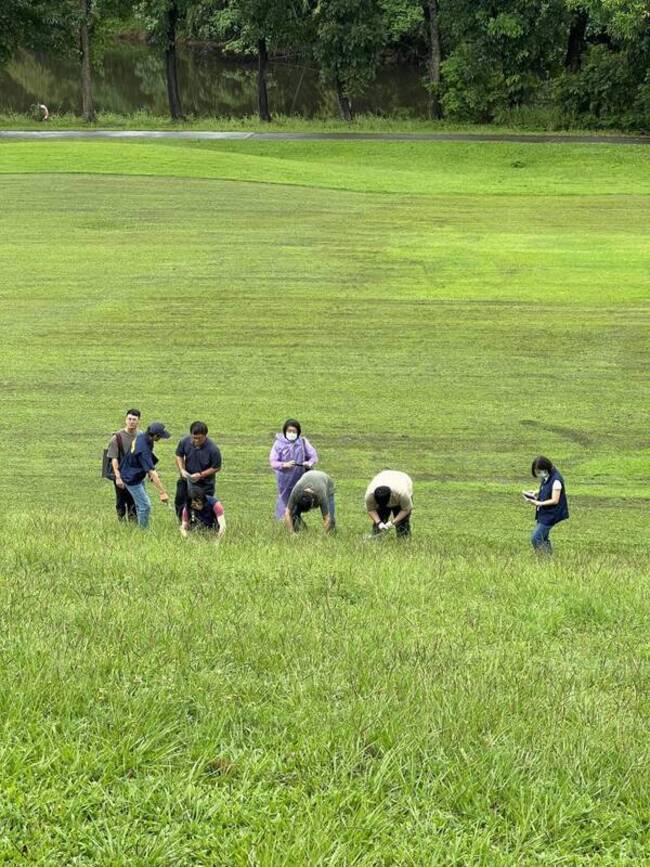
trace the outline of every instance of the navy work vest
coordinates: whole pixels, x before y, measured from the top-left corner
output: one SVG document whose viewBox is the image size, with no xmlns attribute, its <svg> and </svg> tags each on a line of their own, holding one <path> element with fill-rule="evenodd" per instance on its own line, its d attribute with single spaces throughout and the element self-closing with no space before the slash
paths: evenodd
<svg viewBox="0 0 650 867">
<path fill-rule="evenodd" d="M 539 523 L 550 526 L 569 518 L 568 504 L 566 494 L 566 490 L 563 477 L 554 466 L 548 479 L 541 483 L 537 499 L 543 501 L 551 499 L 553 485 L 556 480 L 561 482 L 562 486 L 559 502 L 554 506 L 539 507 L 536 512 L 536 519 Z"/>
<path fill-rule="evenodd" d="M 202 511 L 190 510 L 189 522 L 196 527 L 199 525 L 209 528 L 213 528 L 217 526 L 217 518 L 214 512 L 214 507 L 218 500 L 212 496 L 207 496 Z"/>
</svg>

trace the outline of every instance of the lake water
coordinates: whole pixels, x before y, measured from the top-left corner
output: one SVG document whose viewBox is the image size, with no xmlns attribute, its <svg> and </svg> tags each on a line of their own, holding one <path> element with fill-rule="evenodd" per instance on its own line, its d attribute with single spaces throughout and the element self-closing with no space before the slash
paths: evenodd
<svg viewBox="0 0 650 867">
<path fill-rule="evenodd" d="M 179 74 L 184 113 L 206 116 L 242 116 L 256 113 L 256 66 L 254 60 L 244 61 L 225 58 L 212 48 L 182 46 L 179 51 Z M 108 50 L 94 73 L 94 91 L 96 106 L 101 111 L 124 113 L 146 110 L 159 115 L 168 114 L 163 54 L 145 44 L 119 43 Z M 53 113 L 79 111 L 80 91 L 78 66 L 74 61 L 21 51 L 5 69 L 0 71 L 0 111 L 26 112 L 37 102 L 45 103 Z M 283 62 L 269 64 L 269 97 L 272 112 L 310 116 L 323 113 L 337 115 L 335 95 L 320 83 L 317 70 Z M 421 73 L 415 66 L 383 66 L 365 95 L 354 100 L 355 111 L 426 117 L 427 98 L 421 82 Z"/>
</svg>

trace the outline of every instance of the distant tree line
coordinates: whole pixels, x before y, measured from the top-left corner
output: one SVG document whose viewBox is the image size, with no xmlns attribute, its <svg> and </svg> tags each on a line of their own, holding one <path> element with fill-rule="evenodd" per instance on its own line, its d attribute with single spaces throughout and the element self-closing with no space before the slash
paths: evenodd
<svg viewBox="0 0 650 867">
<path fill-rule="evenodd" d="M 142 28 L 164 57 L 170 115 L 174 120 L 183 118 L 183 96 L 178 78 L 176 52 L 179 39 L 215 40 L 225 52 L 256 57 L 259 118 L 267 122 L 273 118 L 266 80 L 269 60 L 291 58 L 294 63 L 318 67 L 322 80 L 335 91 L 341 118 L 352 121 L 355 101 L 372 80 L 380 63 L 388 58 L 421 64 L 431 118 L 491 123 L 543 105 L 562 123 L 650 130 L 650 0 L 2 0 L 0 7 L 0 65 L 20 47 L 79 57 L 83 118 L 94 121 L 93 70 L 105 45 L 125 26 Z"/>
</svg>

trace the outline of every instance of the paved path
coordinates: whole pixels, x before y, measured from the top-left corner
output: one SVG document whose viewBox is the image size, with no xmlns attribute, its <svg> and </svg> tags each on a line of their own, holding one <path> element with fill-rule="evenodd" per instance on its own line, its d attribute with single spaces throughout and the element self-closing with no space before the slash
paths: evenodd
<svg viewBox="0 0 650 867">
<path fill-rule="evenodd" d="M 28 131 L 10 130 L 0 131 L 0 139 L 41 140 L 64 139 L 166 139 L 199 140 L 316 141 L 433 141 L 484 142 L 600 144 L 650 144 L 650 136 L 530 134 L 450 133 L 389 133 L 357 132 L 257 132 L 181 130 L 176 131 L 130 130 L 99 130 L 32 130 Z"/>
</svg>

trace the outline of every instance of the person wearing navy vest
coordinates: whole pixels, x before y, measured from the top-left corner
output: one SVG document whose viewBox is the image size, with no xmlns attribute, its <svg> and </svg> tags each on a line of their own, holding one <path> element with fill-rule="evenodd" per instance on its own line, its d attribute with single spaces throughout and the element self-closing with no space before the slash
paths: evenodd
<svg viewBox="0 0 650 867">
<path fill-rule="evenodd" d="M 216 531 L 217 540 L 223 538 L 226 528 L 224 510 L 220 501 L 209 495 L 199 486 L 192 485 L 189 492 L 188 499 L 181 513 L 181 536 L 186 538 L 191 530 L 201 530 Z"/>
<path fill-rule="evenodd" d="M 565 483 L 561 474 L 549 459 L 543 456 L 539 456 L 533 460 L 531 470 L 533 476 L 539 480 L 540 484 L 538 492 L 530 491 L 524 492 L 524 498 L 535 507 L 536 524 L 531 537 L 533 548 L 540 553 L 551 554 L 552 548 L 549 536 L 551 529 L 558 523 L 569 518 L 569 514 Z"/>
</svg>

